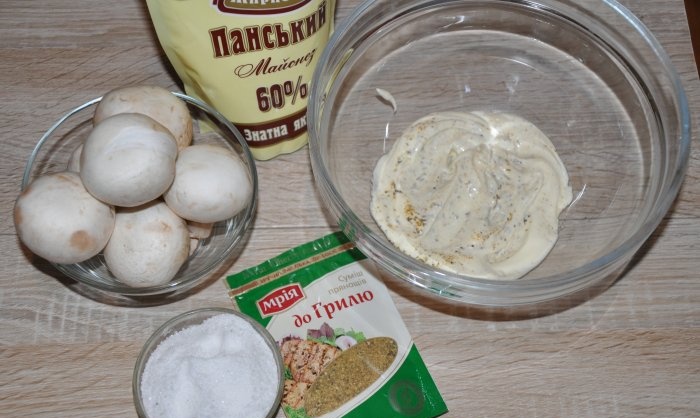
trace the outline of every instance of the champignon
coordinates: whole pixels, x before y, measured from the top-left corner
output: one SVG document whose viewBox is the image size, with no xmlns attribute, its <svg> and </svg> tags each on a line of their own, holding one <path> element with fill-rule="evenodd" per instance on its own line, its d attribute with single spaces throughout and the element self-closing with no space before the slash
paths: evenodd
<svg viewBox="0 0 700 418">
<path fill-rule="evenodd" d="M 80 176 L 88 191 L 101 200 L 112 205 L 126 207 L 135 207 L 159 197 L 172 183 L 175 173 L 175 163 L 177 156 L 177 146 L 174 139 L 168 130 L 150 117 L 134 113 L 121 113 L 103 120 L 95 126 L 84 143 L 80 161 Z"/>
<path fill-rule="evenodd" d="M 182 149 L 191 143 L 193 127 L 192 119 L 186 104 L 166 89 L 156 86 L 129 86 L 115 89 L 105 94 L 96 107 L 93 119 L 95 125 L 105 119 L 118 113 L 138 113 L 147 115 L 167 128 L 175 138 L 178 145 L 178 149 Z"/>
<path fill-rule="evenodd" d="M 171 209 L 181 217 L 189 221 L 204 223 L 212 223 L 231 218 L 243 209 L 249 203 L 253 190 L 252 184 L 247 168 L 236 153 L 221 146 L 204 144 L 190 146 L 181 151 L 176 163 L 176 173 L 174 181 L 164 195 L 165 201 Z"/>
<path fill-rule="evenodd" d="M 65 171 L 36 178 L 17 198 L 14 208 L 14 222 L 19 239 L 35 254 L 51 262 L 63 264 L 82 262 L 98 254 L 106 245 L 114 228 L 115 220 L 114 208 L 94 198 L 84 187 L 77 173 Z"/>
<path fill-rule="evenodd" d="M 104 250 L 105 263 L 112 274 L 120 281 L 132 287 L 144 287 L 160 285 L 169 282 L 177 273 L 188 257 L 190 249 L 190 240 L 186 222 L 174 213 L 160 199 L 135 208 L 118 208 L 116 215 L 116 221 L 113 234 Z"/>
<path fill-rule="evenodd" d="M 188 221 L 187 224 L 190 235 L 191 238 L 198 239 L 204 239 L 208 238 L 211 234 L 213 229 L 213 223 L 204 223 L 192 221 Z"/>
</svg>

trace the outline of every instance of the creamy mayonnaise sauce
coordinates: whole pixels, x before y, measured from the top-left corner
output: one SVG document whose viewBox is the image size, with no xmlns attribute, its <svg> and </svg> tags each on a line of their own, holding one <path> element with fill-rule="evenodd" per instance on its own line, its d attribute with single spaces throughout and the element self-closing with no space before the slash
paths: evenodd
<svg viewBox="0 0 700 418">
<path fill-rule="evenodd" d="M 517 279 L 538 265 L 551 250 L 557 240 L 559 214 L 573 199 L 567 171 L 550 140 L 532 123 L 512 114 L 477 112 L 443 112 L 429 115 L 413 123 L 394 144 L 390 151 L 381 157 L 374 170 L 371 206 L 372 215 L 389 240 L 403 252 L 434 267 L 473 277 L 493 279 Z"/>
</svg>

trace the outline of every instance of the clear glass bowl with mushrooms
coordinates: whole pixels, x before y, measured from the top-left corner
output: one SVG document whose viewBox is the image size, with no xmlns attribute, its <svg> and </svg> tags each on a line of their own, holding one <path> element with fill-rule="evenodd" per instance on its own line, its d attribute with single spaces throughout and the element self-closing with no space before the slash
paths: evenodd
<svg viewBox="0 0 700 418">
<path fill-rule="evenodd" d="M 224 272 L 235 257 L 235 251 L 251 224 L 256 207 L 258 182 L 254 159 L 239 131 L 217 111 L 199 99 L 153 86 L 131 86 L 116 89 L 73 109 L 55 123 L 40 139 L 29 157 L 14 210 L 15 229 L 29 256 L 35 255 L 37 263 L 47 262 L 74 281 L 69 283 L 78 292 L 102 301 L 126 305 L 160 304 L 179 299 Z"/>
</svg>

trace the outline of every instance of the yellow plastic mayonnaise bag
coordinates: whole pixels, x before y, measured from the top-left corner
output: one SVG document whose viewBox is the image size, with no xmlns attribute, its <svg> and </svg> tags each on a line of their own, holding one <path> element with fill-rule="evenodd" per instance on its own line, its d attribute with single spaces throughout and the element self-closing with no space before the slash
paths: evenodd
<svg viewBox="0 0 700 418">
<path fill-rule="evenodd" d="M 148 9 L 160 43 L 173 67 L 183 82 L 186 93 L 206 101 L 231 121 L 242 133 L 256 159 L 266 160 L 281 154 L 296 151 L 307 143 L 306 108 L 312 74 L 333 27 L 335 0 L 147 0 Z"/>
</svg>

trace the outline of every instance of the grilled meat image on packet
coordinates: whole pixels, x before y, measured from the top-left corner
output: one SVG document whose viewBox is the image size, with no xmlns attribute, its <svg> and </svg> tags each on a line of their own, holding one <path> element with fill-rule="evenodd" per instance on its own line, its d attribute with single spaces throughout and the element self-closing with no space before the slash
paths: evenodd
<svg viewBox="0 0 700 418">
<path fill-rule="evenodd" d="M 282 408 L 287 418 L 346 417 L 399 417 L 432 418 L 447 412 L 447 408 L 396 307 L 373 262 L 365 257 L 343 233 L 336 232 L 287 251 L 259 265 L 224 278 L 232 300 L 239 310 L 263 324 L 277 341 L 285 364 L 285 381 Z"/>
</svg>

